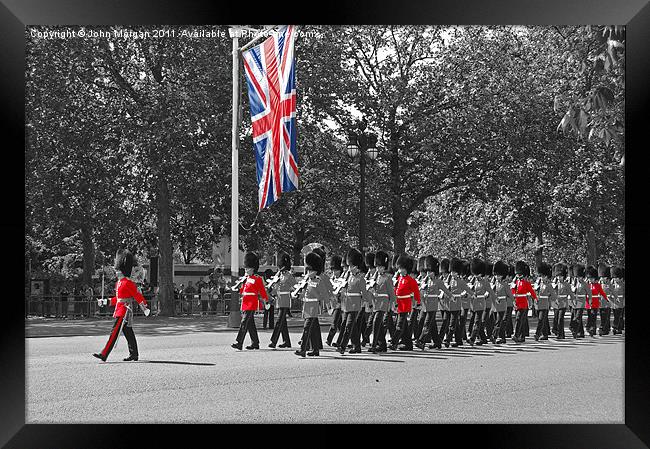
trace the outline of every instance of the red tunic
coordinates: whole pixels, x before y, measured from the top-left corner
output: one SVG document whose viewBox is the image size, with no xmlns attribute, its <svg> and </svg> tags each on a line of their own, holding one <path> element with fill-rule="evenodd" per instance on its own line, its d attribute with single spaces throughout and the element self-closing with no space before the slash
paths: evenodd
<svg viewBox="0 0 650 449">
<path fill-rule="evenodd" d="M 117 299 L 124 300 L 129 298 L 133 298 L 140 304 L 148 305 L 142 294 L 138 290 L 136 285 L 133 281 L 126 277 L 123 277 L 117 281 L 115 291 L 116 289 L 116 296 L 111 298 L 110 301 L 111 306 L 115 306 L 115 310 L 113 316 L 115 318 L 124 316 L 127 310 L 126 305 L 127 303 Z"/>
<path fill-rule="evenodd" d="M 516 285 L 512 290 L 513 295 L 515 298 L 515 306 L 517 310 L 522 309 L 528 309 L 528 303 L 527 294 L 530 294 L 536 301 L 537 297 L 536 294 L 532 286 L 528 280 L 522 278 L 515 281 Z"/>
<path fill-rule="evenodd" d="M 258 300 L 258 296 L 260 296 L 266 301 L 269 299 L 261 276 L 251 275 L 247 279 L 238 292 L 242 295 L 242 300 L 241 311 L 253 311 L 261 309 Z"/>
<path fill-rule="evenodd" d="M 418 283 L 411 276 L 407 275 L 405 276 L 399 276 L 397 287 L 395 289 L 395 294 L 397 298 L 398 309 L 397 313 L 412 312 L 412 307 L 411 294 L 413 294 L 418 304 L 420 301 L 420 292 Z"/>
<path fill-rule="evenodd" d="M 600 298 L 601 296 L 606 299 L 609 299 L 602 288 L 602 285 L 598 282 L 593 282 L 595 283 L 590 283 L 592 298 L 591 308 L 600 308 Z"/>
</svg>

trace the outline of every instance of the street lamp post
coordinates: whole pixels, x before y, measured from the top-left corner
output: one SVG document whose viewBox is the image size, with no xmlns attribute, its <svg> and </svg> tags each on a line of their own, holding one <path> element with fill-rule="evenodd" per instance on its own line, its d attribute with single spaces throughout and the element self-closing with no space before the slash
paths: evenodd
<svg viewBox="0 0 650 449">
<path fill-rule="evenodd" d="M 360 165 L 360 187 L 359 232 L 359 249 L 365 252 L 366 240 L 365 218 L 366 214 L 365 194 L 366 182 L 365 178 L 366 158 L 369 158 L 372 162 L 376 159 L 378 152 L 376 146 L 377 137 L 373 134 L 364 132 L 367 126 L 366 121 L 362 121 L 357 124 L 357 129 L 349 131 L 347 149 L 348 154 L 353 160 L 358 154 Z"/>
</svg>

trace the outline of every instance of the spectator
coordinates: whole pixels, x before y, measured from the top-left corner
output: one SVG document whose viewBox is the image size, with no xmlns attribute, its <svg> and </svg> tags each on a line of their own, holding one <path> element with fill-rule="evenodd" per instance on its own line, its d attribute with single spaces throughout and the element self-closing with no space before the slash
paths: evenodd
<svg viewBox="0 0 650 449">
<path fill-rule="evenodd" d="M 183 291 L 185 298 L 184 304 L 185 308 L 185 313 L 192 314 L 192 306 L 195 299 L 195 296 L 197 292 L 193 285 L 192 286 L 192 281 L 188 281 L 188 285 Z"/>
<path fill-rule="evenodd" d="M 177 287 L 176 283 L 173 283 L 174 297 L 175 310 L 176 314 L 180 314 L 181 312 L 181 291 L 184 287 L 184 283 L 183 285 L 181 282 L 180 287 Z"/>
<path fill-rule="evenodd" d="M 60 293 L 61 310 L 59 316 L 65 319 L 67 319 L 68 315 L 68 300 L 69 292 L 65 283 L 64 284 Z"/>
<path fill-rule="evenodd" d="M 211 297 L 211 290 L 209 284 L 202 282 L 200 289 L 200 293 L 201 315 L 208 315 L 208 309 L 209 301 Z"/>
<path fill-rule="evenodd" d="M 217 284 L 213 281 L 212 280 L 209 284 L 210 310 L 212 313 L 216 315 L 217 310 L 217 306 L 219 294 L 219 290 Z"/>
</svg>

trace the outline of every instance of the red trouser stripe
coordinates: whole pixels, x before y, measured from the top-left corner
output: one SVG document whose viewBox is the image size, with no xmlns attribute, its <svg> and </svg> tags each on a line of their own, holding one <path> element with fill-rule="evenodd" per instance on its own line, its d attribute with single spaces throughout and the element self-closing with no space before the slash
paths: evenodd
<svg viewBox="0 0 650 449">
<path fill-rule="evenodd" d="M 101 354 L 105 357 L 107 357 L 111 350 L 118 336 L 121 329 L 122 320 L 125 318 L 122 316 L 117 319 L 114 326 L 107 343 Z"/>
</svg>

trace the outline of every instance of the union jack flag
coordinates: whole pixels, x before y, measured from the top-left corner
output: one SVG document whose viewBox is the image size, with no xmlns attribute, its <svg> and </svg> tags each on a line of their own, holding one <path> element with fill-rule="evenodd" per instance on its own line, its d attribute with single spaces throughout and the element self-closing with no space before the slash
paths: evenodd
<svg viewBox="0 0 650 449">
<path fill-rule="evenodd" d="M 298 189 L 298 158 L 296 144 L 296 100 L 294 47 L 295 33 L 295 26 L 282 26 L 261 44 L 243 52 L 243 61 L 248 87 L 254 149 L 255 153 L 257 178 L 259 189 L 259 210 L 269 206 L 279 198 L 282 192 L 288 192 Z"/>
</svg>

